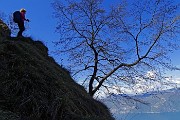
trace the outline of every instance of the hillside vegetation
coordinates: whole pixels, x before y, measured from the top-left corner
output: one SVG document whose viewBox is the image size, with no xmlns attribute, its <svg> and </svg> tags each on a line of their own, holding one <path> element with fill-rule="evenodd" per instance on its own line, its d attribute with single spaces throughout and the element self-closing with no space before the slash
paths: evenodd
<svg viewBox="0 0 180 120">
<path fill-rule="evenodd" d="M 84 88 L 76 83 L 71 77 L 68 71 L 60 66 L 55 62 L 53 58 L 48 56 L 48 49 L 42 42 L 38 41 L 34 41 L 30 38 L 20 38 L 4 37 L 0 36 L 0 100 L 0 120 L 114 120 L 105 105 L 98 101 L 93 99 L 90 95 L 88 95 Z"/>
</svg>

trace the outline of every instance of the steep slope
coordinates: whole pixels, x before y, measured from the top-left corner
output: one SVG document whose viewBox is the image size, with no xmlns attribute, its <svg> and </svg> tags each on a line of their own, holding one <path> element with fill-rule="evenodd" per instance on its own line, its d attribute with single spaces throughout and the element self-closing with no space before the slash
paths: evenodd
<svg viewBox="0 0 180 120">
<path fill-rule="evenodd" d="M 89 96 L 83 87 L 74 82 L 67 70 L 60 67 L 54 60 L 54 59 L 48 56 L 48 49 L 44 46 L 42 42 L 38 41 L 34 41 L 30 38 L 20 38 L 22 39 L 14 38 L 4 38 L 0 40 L 0 119 L 3 120 L 42 120 L 113 120 L 109 111 L 105 105 Z"/>
</svg>

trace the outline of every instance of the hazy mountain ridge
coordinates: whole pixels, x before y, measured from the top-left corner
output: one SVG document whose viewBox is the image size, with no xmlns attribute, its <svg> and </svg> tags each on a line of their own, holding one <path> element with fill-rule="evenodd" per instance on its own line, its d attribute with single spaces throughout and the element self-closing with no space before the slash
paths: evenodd
<svg viewBox="0 0 180 120">
<path fill-rule="evenodd" d="M 171 112 L 179 112 L 180 110 L 180 91 L 179 87 L 178 89 L 173 88 L 175 89 L 164 90 L 162 91 L 154 91 L 146 93 L 136 95 L 118 94 L 120 95 L 114 94 L 112 95 L 107 97 L 107 98 L 101 100 L 110 108 L 110 109 L 113 114 L 130 113 L 152 113 Z"/>
</svg>

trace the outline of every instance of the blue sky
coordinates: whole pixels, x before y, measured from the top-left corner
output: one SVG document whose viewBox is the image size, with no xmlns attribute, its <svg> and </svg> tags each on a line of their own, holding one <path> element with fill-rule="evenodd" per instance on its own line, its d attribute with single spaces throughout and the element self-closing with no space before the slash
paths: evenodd
<svg viewBox="0 0 180 120">
<path fill-rule="evenodd" d="M 22 8 L 24 8 L 27 10 L 26 19 L 27 17 L 30 21 L 31 22 L 27 23 L 30 28 L 25 32 L 26 36 L 29 36 L 36 40 L 40 40 L 44 42 L 47 47 L 48 47 L 50 52 L 49 52 L 51 56 L 53 56 L 56 60 L 57 61 L 60 63 L 58 60 L 62 59 L 61 58 L 61 56 L 56 56 L 52 54 L 53 49 L 54 51 L 54 46 L 52 42 L 58 40 L 58 39 L 60 35 L 55 32 L 56 23 L 56 19 L 54 18 L 53 17 L 53 11 L 54 11 L 51 5 L 51 3 L 54 1 L 52 0 L 1 0 L 0 3 L 0 12 L 4 12 L 7 15 L 11 15 L 13 12 Z M 179 56 L 180 50 L 178 51 L 176 51 L 171 55 L 172 61 L 174 64 L 180 67 L 180 58 Z M 119 0 L 105 0 L 106 4 L 108 5 L 114 3 L 115 3 Z M 175 76 L 180 77 L 180 76 L 178 76 L 179 71 L 175 72 L 173 72 L 172 75 Z M 174 0 L 175 2 L 180 3 L 179 0 Z"/>
</svg>

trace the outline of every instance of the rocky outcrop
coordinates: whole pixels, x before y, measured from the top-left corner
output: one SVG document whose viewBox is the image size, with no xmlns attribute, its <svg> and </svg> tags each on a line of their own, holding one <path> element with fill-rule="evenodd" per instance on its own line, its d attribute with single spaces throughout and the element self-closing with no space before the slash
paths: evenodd
<svg viewBox="0 0 180 120">
<path fill-rule="evenodd" d="M 5 23 L 0 19 L 0 40 L 2 40 L 8 37 L 10 37 L 11 33 L 11 31 Z"/>
</svg>

